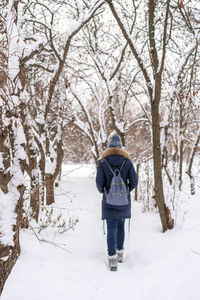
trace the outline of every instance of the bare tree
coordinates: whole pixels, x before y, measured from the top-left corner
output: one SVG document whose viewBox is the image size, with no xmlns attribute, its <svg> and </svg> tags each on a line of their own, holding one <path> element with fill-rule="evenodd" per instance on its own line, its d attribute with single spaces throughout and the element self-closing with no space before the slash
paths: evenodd
<svg viewBox="0 0 200 300">
<path fill-rule="evenodd" d="M 126 135 L 139 121 L 140 123 L 149 122 L 148 118 L 143 111 L 137 114 L 135 121 L 129 112 L 132 103 L 133 106 L 136 95 L 142 94 L 138 87 L 136 91 L 131 89 L 135 83 L 135 75 L 138 71 L 128 66 L 128 61 L 131 54 L 127 49 L 128 44 L 122 40 L 122 45 L 120 34 L 113 35 L 111 31 L 113 27 L 113 22 L 107 22 L 104 27 L 101 20 L 96 17 L 85 27 L 83 32 L 77 36 L 73 44 L 70 64 L 66 66 L 66 72 L 69 74 L 67 96 L 71 104 L 71 114 L 74 119 L 74 123 L 88 138 L 91 144 L 93 156 L 96 162 L 102 152 L 107 146 L 107 142 L 110 134 L 114 132 L 118 134 L 122 139 L 122 143 L 125 147 Z M 141 111 L 140 105 L 136 110 Z M 108 13 L 105 10 L 104 14 Z"/>
<path fill-rule="evenodd" d="M 148 62 L 151 66 L 151 70 L 146 65 L 145 61 L 141 52 L 133 41 L 130 31 L 126 29 L 126 26 L 123 22 L 116 8 L 112 2 L 108 0 L 107 2 L 112 12 L 112 13 L 118 24 L 124 37 L 128 43 L 134 57 L 143 76 L 149 101 L 151 106 L 152 126 L 153 153 L 154 169 L 154 184 L 155 198 L 159 211 L 163 229 L 165 231 L 172 228 L 173 224 L 169 208 L 166 207 L 165 203 L 163 187 L 161 158 L 160 135 L 160 124 L 159 107 L 161 99 L 162 85 L 162 79 L 166 56 L 166 49 L 168 42 L 168 35 L 170 31 L 169 15 L 170 7 L 170 0 L 166 1 L 162 8 L 164 16 L 163 21 L 163 26 L 160 25 L 159 29 L 160 31 L 159 38 L 155 36 L 156 34 L 156 29 L 155 14 L 157 9 L 158 3 L 152 0 L 149 0 L 146 5 L 148 9 L 148 22 L 146 22 L 146 30 L 148 33 L 147 37 L 149 45 Z"/>
<path fill-rule="evenodd" d="M 59 114 L 62 108 L 62 104 L 59 104 L 58 99 L 60 96 L 58 88 L 65 62 L 67 58 L 71 42 L 73 38 L 83 27 L 86 24 L 92 19 L 94 15 L 104 2 L 105 1 L 98 1 L 93 4 L 87 5 L 84 1 L 82 7 L 77 5 L 76 1 L 73 7 L 66 2 L 63 7 L 67 7 L 74 8 L 73 14 L 74 18 L 73 23 L 68 29 L 66 34 L 66 38 L 64 42 L 59 41 L 60 45 L 59 44 L 60 49 L 58 49 L 55 43 L 55 38 L 53 30 L 52 30 L 55 18 L 54 10 L 45 5 L 44 3 L 38 2 L 38 5 L 45 8 L 49 15 L 51 27 L 50 29 L 46 24 L 42 24 L 44 27 L 46 36 L 56 61 L 54 71 L 50 78 L 50 83 L 47 91 L 47 95 L 44 113 L 44 124 L 42 129 L 45 135 L 45 153 L 46 159 L 43 163 L 45 166 L 46 204 L 50 204 L 54 202 L 54 187 L 55 181 L 59 173 L 60 173 L 63 156 L 62 143 L 62 122 L 61 113 Z M 41 26 L 41 21 L 35 21 L 35 23 L 39 23 Z M 64 80 L 62 84 L 65 84 Z M 68 14 L 69 10 L 67 10 Z"/>
</svg>

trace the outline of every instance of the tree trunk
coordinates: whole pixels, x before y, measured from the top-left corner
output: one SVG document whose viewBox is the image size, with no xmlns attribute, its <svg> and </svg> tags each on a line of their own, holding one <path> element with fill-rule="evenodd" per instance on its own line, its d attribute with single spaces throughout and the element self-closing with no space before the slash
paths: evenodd
<svg viewBox="0 0 200 300">
<path fill-rule="evenodd" d="M 55 174 L 45 174 L 45 178 L 46 194 L 46 204 L 49 205 L 55 202 L 54 192 L 54 188 L 55 182 L 57 177 L 60 176 L 61 168 L 62 167 L 63 153 L 62 141 L 60 140 L 57 144 L 56 155 L 57 153 L 55 160 L 56 158 L 56 167 L 54 173 Z"/>
<path fill-rule="evenodd" d="M 44 198 L 45 180 L 45 155 L 44 151 L 43 146 L 37 138 L 36 135 L 34 138 L 40 152 L 40 159 L 38 165 L 38 172 L 40 173 L 39 178 L 39 188 L 40 200 L 40 204 L 44 205 Z M 40 130 L 40 135 L 44 134 L 43 133 L 43 127 L 41 127 Z"/>
<path fill-rule="evenodd" d="M 188 169 L 186 172 L 188 175 L 190 179 L 190 183 L 191 195 L 194 195 L 195 193 L 195 183 L 194 176 L 192 174 L 192 167 L 196 151 L 197 151 L 198 146 L 200 139 L 200 130 L 199 130 L 197 138 L 195 143 L 194 144 L 191 154 L 189 162 Z"/>
<path fill-rule="evenodd" d="M 46 174 L 45 187 L 46 185 L 46 205 L 50 205 L 55 202 L 54 195 L 54 182 L 55 180 L 53 175 L 51 174 Z"/>
<path fill-rule="evenodd" d="M 14 231 L 15 233 L 13 239 L 14 237 L 14 246 L 9 246 L 0 244 L 0 295 L 1 295 L 4 285 L 12 269 L 15 264 L 20 253 L 20 244 L 19 237 L 20 225 L 22 216 L 23 198 L 25 187 L 22 185 L 17 188 L 20 194 L 20 196 L 15 209 L 16 216 L 17 214 L 16 224 L 14 227 Z M 8 258 L 5 260 L 6 256 Z"/>
<path fill-rule="evenodd" d="M 6 141 L 9 137 L 9 132 L 8 127 L 3 126 L 2 117 L 2 113 L 0 108 L 0 128 L 1 132 L 0 147 L 0 153 L 2 153 L 3 162 L 4 168 L 5 170 L 0 169 L 0 188 L 6 195 L 8 192 L 8 182 L 10 181 L 11 177 L 11 175 L 9 171 L 10 169 L 11 163 L 11 159 L 10 155 L 11 155 L 9 147 L 6 142 Z"/>
<path fill-rule="evenodd" d="M 37 222 L 38 220 L 39 215 L 40 195 L 40 187 L 39 172 L 40 172 L 37 159 L 37 154 L 36 149 L 33 148 L 33 144 L 29 142 L 32 141 L 26 132 L 27 146 L 27 151 L 29 159 L 29 166 L 30 186 L 30 205 L 32 209 L 32 216 Z"/>
<path fill-rule="evenodd" d="M 4 285 L 12 269 L 16 262 L 20 252 L 18 248 L 16 247 L 11 247 L 5 246 L 0 244 L 0 254 L 1 252 L 0 259 L 0 295 L 1 295 Z M 4 261 L 2 258 L 8 256 L 7 260 Z"/>
<path fill-rule="evenodd" d="M 32 177 L 31 180 L 30 189 L 31 187 L 30 196 L 30 205 L 32 209 L 33 218 L 38 222 L 39 213 L 40 197 L 40 191 L 39 178 L 35 177 Z"/>
<path fill-rule="evenodd" d="M 167 229 L 172 229 L 173 227 L 173 220 L 171 219 L 171 215 L 169 210 L 170 209 L 166 207 L 164 197 L 163 184 L 162 175 L 161 156 L 160 139 L 159 116 L 159 112 L 158 105 L 155 101 L 151 103 L 152 123 L 152 127 L 153 149 L 153 153 L 154 175 L 154 185 L 155 199 L 159 212 L 163 230 L 164 233 Z"/>
<path fill-rule="evenodd" d="M 152 66 L 154 78 L 154 88 L 152 88 L 151 79 L 137 49 L 132 41 L 129 36 L 122 21 L 117 13 L 113 4 L 111 0 L 105 0 L 108 4 L 121 30 L 124 37 L 129 45 L 132 52 L 144 77 L 151 104 L 152 124 L 153 150 L 154 174 L 155 195 L 155 199 L 159 210 L 162 226 L 164 231 L 173 227 L 173 221 L 171 217 L 169 209 L 165 205 L 163 187 L 161 165 L 160 131 L 159 106 L 161 97 L 162 83 L 162 75 L 164 68 L 165 59 L 166 55 L 166 48 L 168 36 L 167 33 L 169 12 L 169 8 L 170 0 L 167 0 L 166 5 L 166 12 L 163 30 L 162 52 L 160 64 L 160 68 L 159 66 L 158 51 L 156 47 L 155 26 L 155 12 L 156 2 L 152 0 L 148 0 L 149 12 L 149 39 L 151 51 L 150 52 L 150 59 Z"/>
</svg>

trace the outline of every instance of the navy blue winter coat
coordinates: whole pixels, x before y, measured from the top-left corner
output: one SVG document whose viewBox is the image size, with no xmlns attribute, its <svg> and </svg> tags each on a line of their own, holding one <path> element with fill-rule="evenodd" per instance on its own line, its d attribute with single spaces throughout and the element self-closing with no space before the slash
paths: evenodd
<svg viewBox="0 0 200 300">
<path fill-rule="evenodd" d="M 103 193 L 102 206 L 102 219 L 109 219 L 130 218 L 131 216 L 131 200 L 130 193 L 136 186 L 138 182 L 137 179 L 134 167 L 130 159 L 128 152 L 120 148 L 107 148 L 103 153 L 97 169 L 96 182 L 97 188 L 100 193 Z M 121 171 L 121 175 L 124 181 L 127 186 L 129 191 L 128 195 L 129 203 L 128 205 L 120 206 L 115 206 L 107 204 L 106 201 L 104 190 L 109 190 L 111 182 L 113 175 L 111 171 L 104 160 L 106 159 L 109 164 L 113 170 L 120 168 L 124 160 L 126 160 L 124 165 Z"/>
</svg>

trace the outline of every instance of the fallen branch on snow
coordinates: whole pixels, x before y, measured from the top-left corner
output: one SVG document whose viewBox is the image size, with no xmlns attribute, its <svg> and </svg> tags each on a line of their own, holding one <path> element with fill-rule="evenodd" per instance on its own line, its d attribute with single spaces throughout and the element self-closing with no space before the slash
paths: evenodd
<svg viewBox="0 0 200 300">
<path fill-rule="evenodd" d="M 189 250 L 195 253 L 195 254 L 200 255 L 200 252 L 198 252 L 192 249 Z"/>
<path fill-rule="evenodd" d="M 29 224 L 30 227 L 32 231 L 36 237 L 38 241 L 46 243 L 51 244 L 54 246 L 56 247 L 54 248 L 59 248 L 71 254 L 72 254 L 72 252 L 68 250 L 61 246 L 66 246 L 66 244 L 58 244 L 54 242 L 50 241 L 49 241 L 45 239 L 44 238 L 40 239 L 31 225 Z"/>
</svg>

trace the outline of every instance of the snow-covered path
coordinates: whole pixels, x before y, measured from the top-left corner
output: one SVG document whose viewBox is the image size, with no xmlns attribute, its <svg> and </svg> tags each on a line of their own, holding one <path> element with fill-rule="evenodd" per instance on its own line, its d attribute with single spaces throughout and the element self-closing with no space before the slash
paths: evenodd
<svg viewBox="0 0 200 300">
<path fill-rule="evenodd" d="M 130 238 L 126 228 L 125 259 L 124 263 L 120 264 L 117 272 L 110 272 L 107 266 L 106 239 L 102 232 L 101 209 L 101 197 L 96 190 L 94 178 L 84 171 L 84 176 L 78 171 L 71 176 L 66 177 L 62 184 L 62 190 L 68 191 L 70 189 L 73 195 L 73 200 L 71 204 L 69 198 L 58 194 L 56 205 L 69 208 L 69 214 L 78 216 L 79 222 L 76 226 L 74 231 L 69 231 L 62 234 L 56 234 L 51 231 L 42 231 L 43 236 L 47 239 L 60 244 L 66 244 L 65 248 L 72 253 L 69 253 L 52 245 L 39 242 L 31 231 L 24 231 L 21 235 L 22 253 L 6 283 L 1 300 L 80 300 L 105 300 L 109 299 L 140 300 L 200 300 L 200 286 L 199 281 L 200 273 L 200 204 L 197 197 L 189 199 L 187 216 L 181 228 L 177 228 L 162 234 L 159 216 L 154 214 L 142 214 L 140 205 L 134 202 L 132 206 L 132 213 Z"/>
</svg>

